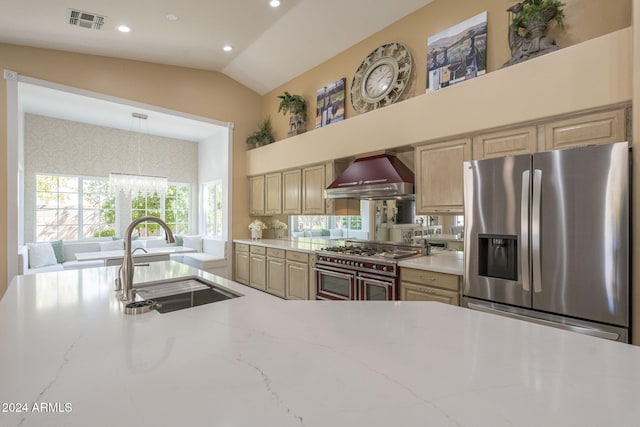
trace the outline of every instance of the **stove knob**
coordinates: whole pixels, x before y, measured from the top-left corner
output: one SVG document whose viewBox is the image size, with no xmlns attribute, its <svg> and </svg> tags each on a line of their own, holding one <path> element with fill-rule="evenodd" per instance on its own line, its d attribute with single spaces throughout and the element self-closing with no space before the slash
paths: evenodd
<svg viewBox="0 0 640 427">
<path fill-rule="evenodd" d="M 381 269 L 383 269 L 383 271 L 387 271 L 387 267 L 385 266 Z"/>
</svg>

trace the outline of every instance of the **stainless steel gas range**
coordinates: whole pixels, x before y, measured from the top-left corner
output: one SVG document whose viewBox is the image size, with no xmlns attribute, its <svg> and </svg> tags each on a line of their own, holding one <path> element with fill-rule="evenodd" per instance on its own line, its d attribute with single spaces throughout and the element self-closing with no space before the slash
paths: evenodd
<svg viewBox="0 0 640 427">
<path fill-rule="evenodd" d="M 357 240 L 346 240 L 343 245 L 328 247 L 317 252 L 315 268 L 316 275 L 317 299 L 328 300 L 399 300 L 399 275 L 397 263 L 399 259 L 422 255 L 425 247 L 419 245 Z"/>
</svg>

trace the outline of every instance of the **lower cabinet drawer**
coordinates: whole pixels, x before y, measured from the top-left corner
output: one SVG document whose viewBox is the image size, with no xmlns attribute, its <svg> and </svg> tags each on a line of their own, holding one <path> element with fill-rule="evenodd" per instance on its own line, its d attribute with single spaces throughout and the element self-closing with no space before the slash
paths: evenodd
<svg viewBox="0 0 640 427">
<path fill-rule="evenodd" d="M 401 300 L 406 301 L 435 301 L 455 305 L 460 305 L 460 297 L 458 292 L 457 292 L 404 282 L 401 282 Z"/>
<path fill-rule="evenodd" d="M 267 256 L 277 258 L 283 258 L 284 260 L 285 254 L 285 250 L 273 248 L 267 248 L 266 252 Z"/>
<path fill-rule="evenodd" d="M 304 252 L 290 251 L 286 251 L 286 259 L 292 261 L 307 263 L 309 259 L 309 255 L 308 254 Z"/>
<path fill-rule="evenodd" d="M 250 253 L 254 254 L 258 254 L 265 255 L 266 253 L 266 247 L 262 246 L 251 245 L 250 248 Z"/>
<path fill-rule="evenodd" d="M 236 242 L 235 247 L 236 251 L 243 252 L 249 252 L 250 245 L 247 244 L 237 243 Z"/>
<path fill-rule="evenodd" d="M 404 283 L 404 281 L 447 289 L 453 291 L 459 291 L 460 287 L 460 276 L 449 274 L 418 269 L 404 267 L 400 269 L 400 278 Z"/>
</svg>

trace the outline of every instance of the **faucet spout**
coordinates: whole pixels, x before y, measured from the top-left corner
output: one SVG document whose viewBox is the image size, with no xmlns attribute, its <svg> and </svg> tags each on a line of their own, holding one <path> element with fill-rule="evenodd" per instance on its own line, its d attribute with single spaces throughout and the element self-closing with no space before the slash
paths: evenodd
<svg viewBox="0 0 640 427">
<path fill-rule="evenodd" d="M 135 227 L 144 222 L 156 222 L 163 228 L 166 234 L 166 239 L 167 243 L 172 243 L 176 241 L 171 230 L 167 224 L 159 218 L 151 216 L 144 216 L 133 221 L 127 228 L 125 233 L 124 250 L 124 256 L 121 268 L 121 277 L 122 291 L 121 300 L 124 302 L 133 302 L 135 299 L 135 291 L 133 288 L 134 266 L 131 247 L 132 245 L 132 235 Z"/>
</svg>

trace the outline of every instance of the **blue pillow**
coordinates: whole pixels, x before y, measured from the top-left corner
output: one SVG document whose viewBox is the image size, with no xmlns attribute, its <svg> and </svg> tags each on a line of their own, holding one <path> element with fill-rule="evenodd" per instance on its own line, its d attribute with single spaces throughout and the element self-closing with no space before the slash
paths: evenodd
<svg viewBox="0 0 640 427">
<path fill-rule="evenodd" d="M 183 246 L 183 237 L 180 235 L 174 235 L 175 245 L 178 246 Z"/>
<path fill-rule="evenodd" d="M 63 241 L 64 240 L 56 240 L 58 241 L 54 241 L 50 242 L 54 252 L 57 262 L 58 263 L 62 263 L 64 262 Z"/>
</svg>

